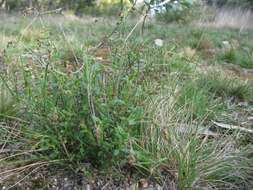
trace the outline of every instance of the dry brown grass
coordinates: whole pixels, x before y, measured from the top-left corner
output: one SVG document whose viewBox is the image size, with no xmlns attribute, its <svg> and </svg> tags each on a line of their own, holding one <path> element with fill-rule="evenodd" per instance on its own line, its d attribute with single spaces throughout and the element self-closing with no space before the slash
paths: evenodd
<svg viewBox="0 0 253 190">
<path fill-rule="evenodd" d="M 238 28 L 242 29 L 253 28 L 253 13 L 251 12 L 253 11 L 240 9 L 239 8 L 237 9 L 218 9 L 215 11 L 215 15 L 213 20 L 209 22 L 205 23 L 201 23 L 201 25 L 206 25 L 216 27 L 225 27 Z"/>
</svg>

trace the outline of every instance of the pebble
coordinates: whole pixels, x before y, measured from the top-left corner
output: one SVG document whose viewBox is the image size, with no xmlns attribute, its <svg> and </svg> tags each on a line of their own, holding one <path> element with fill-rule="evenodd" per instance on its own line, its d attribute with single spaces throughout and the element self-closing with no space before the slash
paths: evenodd
<svg viewBox="0 0 253 190">
<path fill-rule="evenodd" d="M 156 46 L 161 47 L 163 46 L 163 40 L 159 39 L 155 39 L 154 41 Z"/>
</svg>

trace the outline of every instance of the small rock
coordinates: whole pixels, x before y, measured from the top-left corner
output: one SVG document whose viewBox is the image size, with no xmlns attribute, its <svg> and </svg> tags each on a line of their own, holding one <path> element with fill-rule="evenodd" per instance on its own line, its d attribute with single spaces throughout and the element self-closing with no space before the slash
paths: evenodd
<svg viewBox="0 0 253 190">
<path fill-rule="evenodd" d="M 189 47 L 185 47 L 187 48 L 184 48 L 184 56 L 189 59 L 192 59 L 196 54 L 196 50 Z"/>
<path fill-rule="evenodd" d="M 92 190 L 92 186 L 90 184 L 86 184 L 84 188 L 84 190 Z"/>
<path fill-rule="evenodd" d="M 223 44 L 223 48 L 226 50 L 230 50 L 231 49 L 231 45 L 229 41 L 223 41 L 222 44 Z"/>
<path fill-rule="evenodd" d="M 163 40 L 159 39 L 155 39 L 154 41 L 156 46 L 161 47 L 163 46 Z"/>
<path fill-rule="evenodd" d="M 247 117 L 248 121 L 253 122 L 253 117 L 248 117 L 248 119 Z"/>
<path fill-rule="evenodd" d="M 73 188 L 74 187 L 70 184 L 66 184 L 63 186 L 63 190 L 72 190 Z"/>
<path fill-rule="evenodd" d="M 149 187 L 149 184 L 147 180 L 143 178 L 144 179 L 140 179 L 140 184 L 143 189 L 145 189 Z"/>
</svg>

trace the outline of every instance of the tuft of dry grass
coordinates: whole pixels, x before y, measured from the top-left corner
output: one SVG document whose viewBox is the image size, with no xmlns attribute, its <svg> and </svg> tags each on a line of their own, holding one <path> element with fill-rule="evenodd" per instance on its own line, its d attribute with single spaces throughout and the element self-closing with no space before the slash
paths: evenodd
<svg viewBox="0 0 253 190">
<path fill-rule="evenodd" d="M 197 123 L 191 117 L 191 111 L 186 108 L 182 107 L 178 110 L 176 107 L 177 86 L 173 89 L 169 89 L 166 93 L 163 93 L 150 102 L 149 110 L 153 110 L 154 114 L 151 126 L 147 126 L 143 132 L 143 143 L 142 147 L 147 153 L 147 155 L 153 155 L 152 160 L 156 160 L 156 163 L 150 163 L 150 167 L 153 173 L 157 172 L 160 169 L 170 174 L 172 180 L 176 185 L 175 189 L 183 189 L 187 188 L 200 189 L 249 189 L 252 184 L 251 182 L 252 178 L 251 174 L 252 160 L 250 156 L 252 153 L 252 147 L 248 146 L 249 147 L 239 148 L 235 140 L 237 134 L 229 135 L 220 133 L 218 136 L 208 136 L 198 133 L 198 129 L 204 128 L 207 129 L 211 126 L 204 126 L 204 123 Z M 183 116 L 186 111 L 189 115 Z"/>
</svg>

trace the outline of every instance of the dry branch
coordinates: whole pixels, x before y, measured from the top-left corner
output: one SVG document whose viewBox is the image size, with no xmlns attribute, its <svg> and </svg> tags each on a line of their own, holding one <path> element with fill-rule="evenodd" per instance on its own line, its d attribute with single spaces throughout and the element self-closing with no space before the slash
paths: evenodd
<svg viewBox="0 0 253 190">
<path fill-rule="evenodd" d="M 227 129 L 232 130 L 237 130 L 253 134 L 253 130 L 252 129 L 248 129 L 243 127 L 233 125 L 220 123 L 213 121 L 212 121 L 216 126 Z"/>
</svg>

